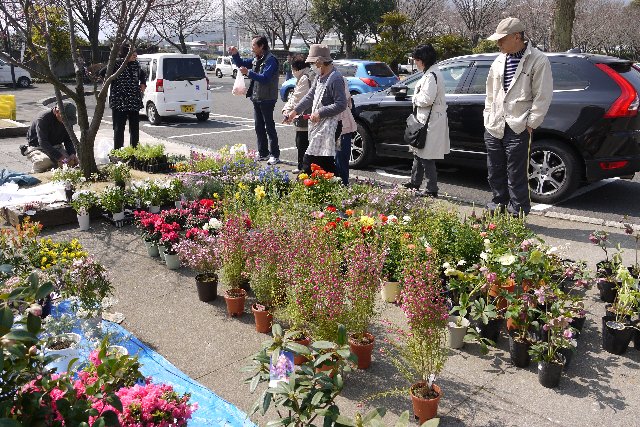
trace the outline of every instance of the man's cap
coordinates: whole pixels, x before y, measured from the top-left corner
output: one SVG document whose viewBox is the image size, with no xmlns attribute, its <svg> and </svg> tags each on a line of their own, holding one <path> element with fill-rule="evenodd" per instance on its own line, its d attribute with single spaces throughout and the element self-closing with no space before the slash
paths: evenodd
<svg viewBox="0 0 640 427">
<path fill-rule="evenodd" d="M 524 26 L 518 18 L 509 17 L 502 20 L 498 25 L 494 34 L 493 34 L 486 39 L 496 41 L 510 34 L 519 33 L 525 31 Z"/>
<path fill-rule="evenodd" d="M 77 113 L 76 106 L 72 103 L 63 103 L 63 108 L 61 112 L 71 125 L 73 125 L 77 124 Z"/>
<path fill-rule="evenodd" d="M 330 55 L 330 50 L 328 46 L 324 45 L 316 44 L 312 44 L 310 47 L 309 54 L 306 60 L 307 63 L 314 63 L 318 60 L 325 62 L 332 62 L 333 60 Z"/>
</svg>

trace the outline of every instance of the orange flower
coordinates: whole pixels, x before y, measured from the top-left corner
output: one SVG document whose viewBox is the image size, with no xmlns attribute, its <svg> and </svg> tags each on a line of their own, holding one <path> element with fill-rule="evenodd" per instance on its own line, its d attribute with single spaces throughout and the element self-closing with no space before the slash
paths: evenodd
<svg viewBox="0 0 640 427">
<path fill-rule="evenodd" d="M 315 180 L 309 179 L 305 179 L 303 182 L 303 183 L 305 186 L 310 187 L 316 184 L 318 182 Z"/>
<path fill-rule="evenodd" d="M 351 209 L 347 209 L 345 212 L 346 215 L 348 216 L 352 216 L 354 213 L 355 212 Z"/>
<path fill-rule="evenodd" d="M 329 232 L 330 231 L 336 228 L 337 225 L 336 222 L 331 221 L 325 225 L 325 231 Z"/>
<path fill-rule="evenodd" d="M 313 164 L 312 162 L 311 167 L 312 172 L 318 171 L 319 170 L 324 172 L 322 168 L 318 165 L 314 163 Z"/>
<path fill-rule="evenodd" d="M 386 223 L 388 219 L 388 217 L 387 216 L 383 214 L 379 214 L 379 219 L 380 219 L 382 223 Z"/>
<path fill-rule="evenodd" d="M 334 176 L 334 174 L 329 172 L 323 174 L 323 177 L 328 180 L 329 179 L 333 178 Z"/>
</svg>

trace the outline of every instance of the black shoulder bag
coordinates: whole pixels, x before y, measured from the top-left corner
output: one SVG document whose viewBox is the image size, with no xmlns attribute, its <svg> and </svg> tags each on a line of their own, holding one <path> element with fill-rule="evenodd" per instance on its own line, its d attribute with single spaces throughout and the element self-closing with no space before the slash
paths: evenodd
<svg viewBox="0 0 640 427">
<path fill-rule="evenodd" d="M 426 141 L 428 125 L 432 109 L 431 107 L 425 125 L 418 121 L 417 116 L 417 107 L 414 106 L 412 114 L 407 118 L 404 136 L 404 141 L 411 146 L 418 149 L 424 148 Z M 435 79 L 437 85 L 437 77 L 435 73 L 431 72 Z"/>
</svg>

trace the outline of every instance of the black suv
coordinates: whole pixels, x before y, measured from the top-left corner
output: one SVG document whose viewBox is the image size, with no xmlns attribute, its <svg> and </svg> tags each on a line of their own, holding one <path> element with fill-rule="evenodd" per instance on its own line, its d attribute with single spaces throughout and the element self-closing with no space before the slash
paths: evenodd
<svg viewBox="0 0 640 427">
<path fill-rule="evenodd" d="M 610 177 L 628 177 L 640 170 L 640 117 L 638 111 L 640 84 L 640 71 L 629 61 L 601 55 L 559 53 L 547 55 L 551 63 L 554 83 L 553 99 L 543 124 L 534 131 L 529 172 L 533 201 L 544 203 L 554 203 L 567 197 L 584 181 L 591 182 Z M 439 63 L 445 83 L 451 144 L 451 153 L 444 158 L 446 163 L 483 164 L 486 168 L 486 151 L 484 143 L 483 109 L 486 95 L 485 86 L 490 66 L 497 54 L 459 56 Z M 358 125 L 358 131 L 354 138 L 350 166 L 361 169 L 378 157 L 392 157 L 411 158 L 412 154 L 403 140 L 406 119 L 412 110 L 411 99 L 415 86 L 423 74 L 419 72 L 385 91 L 355 96 L 353 113 Z"/>
</svg>

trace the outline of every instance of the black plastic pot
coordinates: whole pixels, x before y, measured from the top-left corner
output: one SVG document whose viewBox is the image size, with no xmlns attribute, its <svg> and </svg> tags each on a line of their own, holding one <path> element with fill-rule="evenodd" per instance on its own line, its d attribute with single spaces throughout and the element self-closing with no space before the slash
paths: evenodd
<svg viewBox="0 0 640 427">
<path fill-rule="evenodd" d="M 633 339 L 634 343 L 634 347 L 636 350 L 640 350 L 640 331 L 636 329 L 634 331 L 634 337 Z M 638 327 L 638 325 L 635 326 Z"/>
<path fill-rule="evenodd" d="M 528 341 L 524 341 L 515 340 L 512 335 L 509 338 L 509 347 L 511 359 L 512 362 L 515 366 L 523 368 L 529 366 L 530 362 L 530 356 L 528 352 L 532 344 Z"/>
<path fill-rule="evenodd" d="M 599 277 L 608 276 L 612 275 L 613 271 L 613 267 L 611 261 L 607 261 L 603 260 L 596 263 L 596 270 Z"/>
<path fill-rule="evenodd" d="M 543 386 L 547 388 L 554 388 L 558 386 L 560 381 L 564 365 L 564 361 L 556 363 L 551 363 L 543 361 L 538 362 L 538 375 L 539 383 Z M 564 358 L 561 354 L 559 358 Z"/>
<path fill-rule="evenodd" d="M 574 349 L 576 348 L 561 348 L 557 350 L 559 354 L 562 354 L 565 359 L 564 366 L 564 370 L 567 370 L 570 365 L 576 350 Z"/>
<path fill-rule="evenodd" d="M 196 277 L 196 284 L 199 300 L 205 302 L 211 301 L 217 298 L 218 277 L 214 274 L 197 274 Z"/>
<path fill-rule="evenodd" d="M 603 349 L 608 352 L 613 354 L 620 355 L 626 352 L 627 349 L 634 334 L 634 329 L 627 325 L 622 329 L 617 328 L 610 324 L 614 321 L 609 320 L 605 320 L 606 316 L 603 319 Z"/>
<path fill-rule="evenodd" d="M 614 303 L 617 293 L 617 283 L 613 282 L 605 281 L 600 281 L 597 285 L 600 295 L 600 300 L 609 303 Z"/>
<path fill-rule="evenodd" d="M 486 338 L 496 343 L 497 343 L 500 335 L 500 329 L 503 323 L 503 319 L 490 319 L 487 324 L 482 323 L 480 320 L 477 325 L 479 330 L 480 335 L 482 338 Z"/>
<path fill-rule="evenodd" d="M 581 332 L 584 326 L 586 319 L 586 317 L 576 317 L 578 318 L 574 318 L 572 324 L 571 322 L 571 326 L 575 328 L 579 332 Z"/>
</svg>

